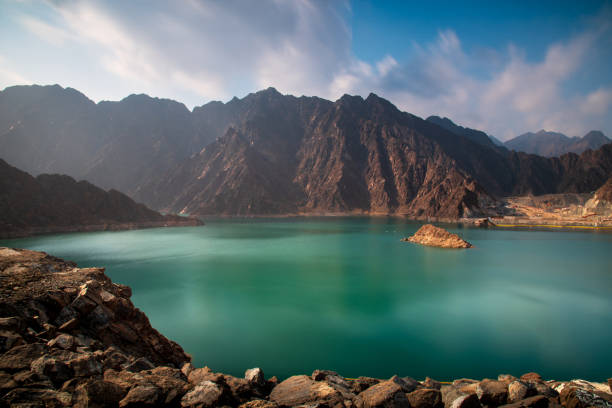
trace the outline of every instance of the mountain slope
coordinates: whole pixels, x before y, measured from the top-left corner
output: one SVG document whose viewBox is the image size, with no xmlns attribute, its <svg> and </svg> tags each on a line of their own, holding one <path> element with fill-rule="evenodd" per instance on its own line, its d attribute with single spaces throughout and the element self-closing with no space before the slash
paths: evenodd
<svg viewBox="0 0 612 408">
<path fill-rule="evenodd" d="M 429 116 L 426 120 L 437 125 L 446 129 L 452 132 L 463 136 L 471 140 L 484 146 L 492 148 L 496 147 L 496 145 L 490 137 L 485 133 L 481 131 L 460 126 L 451 121 L 450 119 L 445 117 L 441 118 L 438 116 Z"/>
<path fill-rule="evenodd" d="M 137 203 L 116 190 L 104 191 L 85 181 L 77 182 L 69 176 L 44 174 L 35 178 L 0 159 L 0 237 L 24 236 L 38 233 L 102 229 L 118 229 L 172 225 L 199 225 L 198 220 L 175 216 L 164 216 Z"/>
<path fill-rule="evenodd" d="M 548 157 L 557 157 L 569 152 L 579 154 L 589 149 L 595 150 L 602 146 L 611 142 L 601 131 L 591 131 L 582 137 L 568 137 L 562 133 L 552 132 L 548 132 L 543 129 L 536 133 L 529 132 L 516 137 L 504 143 L 505 147 L 509 149 L 538 155 Z"/>
</svg>

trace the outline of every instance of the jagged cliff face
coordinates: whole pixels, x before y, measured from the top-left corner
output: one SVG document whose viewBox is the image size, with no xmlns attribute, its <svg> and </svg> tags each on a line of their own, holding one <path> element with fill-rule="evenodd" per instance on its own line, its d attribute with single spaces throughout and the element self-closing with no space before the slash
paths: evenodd
<svg viewBox="0 0 612 408">
<path fill-rule="evenodd" d="M 160 196 L 155 205 L 168 210 L 203 215 L 256 215 L 286 213 L 396 213 L 417 216 L 459 217 L 468 212 L 479 212 L 479 199 L 489 199 L 484 191 L 436 141 L 429 138 L 411 124 L 423 120 L 399 111 L 389 103 L 372 94 L 366 99 L 346 96 L 334 103 L 314 98 L 284 97 L 272 89 L 251 96 L 248 110 L 243 110 L 223 136 L 159 181 L 142 189 L 142 195 L 152 195 L 157 191 L 172 191 L 168 195 Z"/>
<path fill-rule="evenodd" d="M 40 233 L 106 229 L 154 227 L 169 225 L 197 225 L 201 224 L 198 220 L 175 216 L 164 216 L 134 201 L 120 192 L 113 190 L 107 192 L 85 181 L 78 182 L 70 177 L 61 175 L 41 175 L 36 178 L 9 165 L 0 158 L 0 237 L 25 236 Z"/>
<path fill-rule="evenodd" d="M 121 101 L 95 104 L 76 91 L 54 87 L 12 87 L 0 93 L 0 155 L 19 167 L 32 172 L 59 172 L 86 179 L 104 188 L 116 188 L 156 209 L 210 215 L 244 215 L 345 213 L 402 214 L 418 217 L 453 217 L 482 214 L 494 196 L 594 191 L 608 178 L 612 168 L 612 148 L 604 146 L 597 151 L 587 151 L 580 156 L 570 154 L 551 159 L 492 146 L 483 132 L 458 126 L 449 120 L 432 118 L 427 121 L 399 110 L 387 101 L 372 94 L 367 98 L 345 96 L 335 102 L 317 98 L 282 95 L 272 88 L 224 103 L 211 102 L 190 112 L 180 103 L 135 94 Z"/>
</svg>

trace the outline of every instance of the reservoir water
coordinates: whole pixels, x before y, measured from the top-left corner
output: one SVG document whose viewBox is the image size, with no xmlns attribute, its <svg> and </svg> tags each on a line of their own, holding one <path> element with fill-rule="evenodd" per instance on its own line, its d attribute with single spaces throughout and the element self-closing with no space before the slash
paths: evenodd
<svg viewBox="0 0 612 408">
<path fill-rule="evenodd" d="M 148 315 L 153 326 L 192 354 L 196 366 L 209 365 L 213 370 L 242 376 L 245 369 L 258 366 L 268 375 L 282 378 L 319 369 L 332 369 L 347 377 L 366 376 L 385 378 L 395 374 L 421 379 L 427 376 L 442 380 L 464 377 L 479 378 L 536 371 L 545 377 L 559 379 L 581 378 L 603 381 L 612 375 L 612 233 L 471 229 L 445 226 L 476 246 L 468 250 L 435 249 L 399 241 L 402 237 L 413 234 L 421 224 L 398 219 L 380 218 L 295 219 L 210 221 L 203 227 L 67 234 L 0 241 L 0 245 L 41 250 L 85 266 L 103 266 L 114 281 L 132 286 L 134 303 Z"/>
</svg>

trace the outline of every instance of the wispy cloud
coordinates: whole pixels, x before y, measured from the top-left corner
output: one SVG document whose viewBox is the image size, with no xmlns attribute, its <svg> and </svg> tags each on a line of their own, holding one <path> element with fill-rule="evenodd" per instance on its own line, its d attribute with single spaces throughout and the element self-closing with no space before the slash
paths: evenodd
<svg viewBox="0 0 612 408">
<path fill-rule="evenodd" d="M 510 44 L 502 50 L 465 49 L 460 34 L 450 29 L 440 31 L 430 43 L 407 43 L 406 58 L 389 54 L 378 61 L 363 61 L 351 52 L 350 3 L 312 0 L 282 1 L 278 0 L 205 2 L 197 0 L 176 3 L 153 0 L 144 8 L 135 2 L 92 1 L 59 1 L 46 6 L 52 18 L 20 14 L 16 17 L 20 25 L 62 56 L 78 55 L 80 60 L 45 61 L 45 69 L 60 73 L 71 69 L 68 79 L 58 78 L 57 82 L 76 87 L 95 99 L 105 99 L 113 95 L 140 92 L 176 98 L 193 106 L 214 99 L 224 99 L 273 85 L 285 93 L 313 95 L 334 99 L 345 93 L 366 95 L 372 91 L 389 99 L 403 109 L 421 116 L 434 114 L 447 116 L 464 125 L 482 129 L 501 138 L 508 138 L 524 131 L 545 128 L 575 135 L 596 127 L 612 133 L 612 89 L 603 86 L 568 93 L 565 88 L 584 66 L 587 55 L 599 46 L 602 38 L 610 38 L 609 18 L 601 17 L 593 21 L 590 29 L 562 42 L 551 44 L 540 59 L 526 59 L 520 47 Z M 0 77 L 24 81 L 0 60 Z"/>
</svg>

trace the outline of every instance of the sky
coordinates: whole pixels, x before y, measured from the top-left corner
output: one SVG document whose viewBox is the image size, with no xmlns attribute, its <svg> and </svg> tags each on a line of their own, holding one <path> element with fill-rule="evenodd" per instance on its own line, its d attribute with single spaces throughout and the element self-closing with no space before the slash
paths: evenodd
<svg viewBox="0 0 612 408">
<path fill-rule="evenodd" d="M 79 90 L 94 101 L 119 100 L 134 92 L 178 100 L 190 108 L 215 100 L 227 101 L 272 86 L 285 94 L 316 96 L 334 100 L 346 93 L 365 97 L 372 92 L 393 102 L 400 109 L 420 116 L 439 115 L 506 140 L 528 131 L 549 130 L 580 136 L 595 128 L 612 137 L 612 1 L 575 1 L 424 1 L 264 0 L 178 0 L 84 1 L 0 0 L 0 89 L 17 84 L 57 84 Z"/>
</svg>

